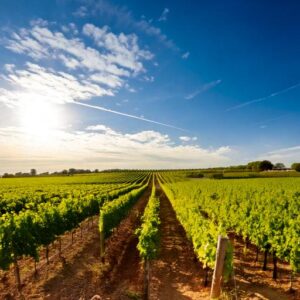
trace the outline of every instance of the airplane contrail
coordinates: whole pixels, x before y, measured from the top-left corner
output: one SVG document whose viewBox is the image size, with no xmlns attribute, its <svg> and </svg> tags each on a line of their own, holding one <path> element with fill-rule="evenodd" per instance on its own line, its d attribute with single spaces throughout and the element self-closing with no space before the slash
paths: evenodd
<svg viewBox="0 0 300 300">
<path fill-rule="evenodd" d="M 238 109 L 249 105 L 255 103 L 263 101 L 268 99 L 279 95 L 287 92 L 296 88 L 300 86 L 300 83 L 296 83 L 298 84 L 289 87 L 280 91 L 276 92 L 273 93 L 267 96 L 259 98 L 234 106 L 227 109 L 226 110 L 226 111 L 230 111 Z"/>
<path fill-rule="evenodd" d="M 163 126 L 179 130 L 183 131 L 187 131 L 188 130 L 171 125 L 159 122 L 145 118 L 129 114 L 124 113 L 117 111 L 105 108 L 101 106 L 92 105 L 80 102 L 74 101 L 72 103 L 86 107 L 91 108 L 92 108 L 103 111 L 119 115 L 135 119 Z"/>
</svg>

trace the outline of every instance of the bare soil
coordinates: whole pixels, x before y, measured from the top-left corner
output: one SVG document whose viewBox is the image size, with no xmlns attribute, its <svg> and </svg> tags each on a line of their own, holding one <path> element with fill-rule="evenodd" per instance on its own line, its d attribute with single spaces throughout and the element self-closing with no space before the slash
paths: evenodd
<svg viewBox="0 0 300 300">
<path fill-rule="evenodd" d="M 118 228 L 112 239 L 109 240 L 107 246 L 107 254 L 105 258 L 105 263 L 111 266 L 103 273 L 101 285 L 98 293 L 101 297 L 101 299 L 141 299 L 143 296 L 143 276 L 144 272 L 137 248 L 138 239 L 134 232 L 140 224 L 141 217 L 149 199 L 151 192 L 151 188 L 150 185 L 136 205 L 131 211 L 129 216 Z"/>
<path fill-rule="evenodd" d="M 290 266 L 285 262 L 278 260 L 277 266 L 278 268 L 278 280 L 273 280 L 272 278 L 273 266 L 271 253 L 268 257 L 267 271 L 262 270 L 264 254 L 260 252 L 258 257 L 258 261 L 256 263 L 256 246 L 250 245 L 246 251 L 244 242 L 240 237 L 236 237 L 234 241 L 234 256 L 235 276 L 237 289 L 236 291 L 239 299 L 254 299 L 295 300 L 300 299 L 300 281 L 299 274 L 294 277 L 293 284 L 294 293 L 289 291 L 290 279 Z M 235 289 L 232 289 L 232 295 L 235 295 Z"/>
<path fill-rule="evenodd" d="M 161 228 L 161 243 L 159 255 L 157 260 L 152 262 L 151 266 L 150 299 L 209 299 L 209 289 L 203 287 L 204 272 L 200 264 L 195 258 L 194 252 L 191 244 L 187 238 L 184 229 L 176 218 L 176 215 L 168 199 L 157 183 L 157 195 L 159 196 L 161 205 L 160 210 Z"/>
</svg>

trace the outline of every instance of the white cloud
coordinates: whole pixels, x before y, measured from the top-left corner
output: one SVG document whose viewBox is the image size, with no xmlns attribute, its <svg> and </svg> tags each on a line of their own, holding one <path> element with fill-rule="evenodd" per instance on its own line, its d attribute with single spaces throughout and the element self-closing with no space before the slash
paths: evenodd
<svg viewBox="0 0 300 300">
<path fill-rule="evenodd" d="M 182 136 L 180 136 L 179 139 L 184 142 L 195 141 L 197 141 L 197 137 Z"/>
<path fill-rule="evenodd" d="M 218 80 L 210 82 L 206 84 L 205 84 L 195 91 L 185 96 L 185 99 L 190 100 L 194 98 L 200 94 L 213 88 L 218 85 L 222 82 L 221 80 Z"/>
<path fill-rule="evenodd" d="M 61 32 L 50 29 L 52 25 L 40 18 L 31 22 L 31 28 L 22 28 L 15 32 L 11 33 L 4 43 L 7 48 L 14 52 L 27 55 L 35 60 L 35 64 L 27 62 L 21 69 L 12 64 L 3 65 L 5 72 L 1 77 L 3 81 L 0 85 L 0 102 L 10 106 L 17 104 L 21 99 L 38 98 L 47 101 L 65 103 L 80 100 L 87 100 L 96 96 L 112 96 L 123 87 L 132 92 L 136 91 L 126 82 L 129 77 L 134 77 L 145 70 L 142 61 L 149 60 L 154 56 L 150 51 L 141 49 L 138 44 L 138 37 L 134 34 L 127 35 L 123 33 L 117 35 L 113 33 L 106 27 L 100 28 L 90 24 L 83 25 L 83 34 L 91 37 L 95 43 L 95 48 L 87 46 L 81 38 L 73 36 L 78 34 L 78 29 L 74 23 L 70 23 L 61 28 L 68 36 Z M 54 61 L 60 62 L 59 71 L 49 68 L 40 67 L 37 62 L 48 60 L 52 66 Z M 68 74 L 72 70 L 74 75 Z M 62 73 L 61 69 L 67 70 Z"/>
<path fill-rule="evenodd" d="M 146 75 L 143 77 L 144 81 L 150 82 L 154 82 L 154 76 L 148 76 Z"/>
<path fill-rule="evenodd" d="M 123 67 L 131 70 L 137 73 L 144 70 L 140 59 L 144 59 L 149 60 L 153 58 L 153 54 L 146 50 L 141 50 L 138 45 L 138 37 L 134 34 L 126 35 L 122 33 L 116 35 L 108 31 L 107 25 L 102 28 L 97 27 L 92 24 L 85 24 L 83 28 L 83 33 L 90 37 L 94 40 L 98 47 L 102 48 L 103 47 L 111 53 L 107 55 L 107 58 L 110 62 Z"/>
<path fill-rule="evenodd" d="M 280 149 L 275 151 L 269 152 L 271 154 L 284 154 L 293 152 L 298 151 L 296 152 L 300 151 L 300 146 L 295 146 L 293 147 L 289 147 Z"/>
<path fill-rule="evenodd" d="M 131 93 L 136 93 L 137 92 L 135 88 L 131 87 L 127 82 L 125 85 L 125 88 Z"/>
<path fill-rule="evenodd" d="M 188 52 L 183 53 L 182 56 L 183 59 L 187 59 L 190 55 L 190 52 L 186 51 Z"/>
<path fill-rule="evenodd" d="M 18 53 L 26 54 L 36 60 L 46 59 L 57 60 L 61 61 L 65 66 L 71 69 L 82 69 L 91 72 L 97 71 L 125 77 L 144 71 L 142 60 L 152 60 L 153 54 L 147 50 L 140 49 L 137 36 L 134 34 L 126 35 L 122 33 L 116 35 L 110 31 L 107 27 L 100 28 L 90 24 L 86 24 L 83 28 L 83 34 L 93 38 L 98 48 L 93 48 L 86 46 L 82 39 L 72 37 L 68 38 L 62 32 L 52 31 L 47 26 L 35 25 L 28 29 L 22 27 L 18 32 L 14 32 L 6 42 L 6 48 Z M 74 35 L 74 30 L 77 30 L 74 24 L 70 22 L 69 26 L 72 30 L 71 34 Z"/>
<path fill-rule="evenodd" d="M 167 21 L 167 18 L 170 11 L 168 8 L 164 8 L 164 9 L 161 15 L 158 20 L 159 21 Z"/>
<path fill-rule="evenodd" d="M 161 133 L 154 131 L 144 131 L 134 134 L 126 134 L 125 136 L 132 140 L 143 143 L 155 143 L 157 144 L 170 142 L 169 136 L 167 135 L 162 135 Z"/>
<path fill-rule="evenodd" d="M 92 97 L 105 95 L 112 96 L 114 92 L 109 89 L 103 89 L 98 85 L 86 80 L 81 80 L 67 73 L 59 72 L 41 67 L 35 64 L 27 63 L 25 69 L 17 70 L 15 68 L 9 69 L 7 73 L 1 76 L 10 86 L 10 89 L 0 88 L 0 101 L 8 106 L 15 106 L 25 101 L 35 100 L 58 103 L 60 104 L 73 102 L 74 101 L 87 100 Z"/>
<path fill-rule="evenodd" d="M 30 21 L 30 25 L 33 26 L 48 26 L 49 24 L 49 22 L 48 21 L 41 18 L 36 18 L 38 19 L 34 19 Z"/>
<path fill-rule="evenodd" d="M 161 29 L 152 25 L 151 24 L 149 21 L 143 20 L 139 20 L 141 21 L 136 21 L 133 23 L 134 27 L 150 36 L 156 37 L 164 46 L 171 49 L 175 51 L 179 51 L 179 49 L 172 40 L 168 38 L 165 34 L 162 33 Z"/>
<path fill-rule="evenodd" d="M 73 15 L 77 17 L 81 17 L 82 18 L 87 16 L 88 14 L 88 12 L 87 7 L 83 6 L 80 6 L 74 13 L 73 11 Z"/>
<path fill-rule="evenodd" d="M 72 166 L 86 168 L 97 168 L 101 169 L 110 168 L 189 168 L 206 167 L 223 164 L 230 164 L 230 159 L 231 149 L 227 146 L 214 149 L 210 148 L 206 149 L 196 145 L 177 145 L 171 140 L 169 136 L 156 131 L 144 131 L 133 133 L 124 133 L 118 132 L 104 125 L 100 124 L 99 125 L 89 126 L 85 131 L 75 131 L 69 132 L 57 130 L 49 133 L 47 140 L 36 140 L 35 137 L 23 132 L 20 128 L 0 128 L 0 133 L 1 153 L 0 160 L 1 172 L 25 170 L 29 167 L 36 167 L 39 171 L 54 170 L 68 168 Z"/>
<path fill-rule="evenodd" d="M 4 66 L 4 70 L 8 72 L 13 72 L 13 71 L 15 67 L 15 65 L 13 64 L 5 64 Z"/>
<path fill-rule="evenodd" d="M 282 162 L 286 163 L 288 165 L 294 162 L 299 162 L 300 160 L 300 145 L 297 146 L 289 147 L 279 149 L 265 153 L 259 156 L 258 159 L 267 159 L 272 161 L 273 162 L 279 161 Z"/>
<path fill-rule="evenodd" d="M 140 20 L 135 19 L 132 12 L 125 7 L 126 6 L 115 5 L 108 1 L 104 0 L 91 0 L 87 2 L 83 0 L 84 6 L 75 11 L 75 15 L 80 17 L 84 17 L 88 15 L 91 15 L 99 17 L 104 16 L 116 20 L 123 26 L 129 27 L 142 32 L 149 36 L 153 36 L 161 43 L 166 47 L 171 49 L 175 51 L 179 51 L 179 49 L 172 40 L 168 38 L 165 34 L 163 34 L 160 28 L 154 26 L 151 19 L 148 21 L 143 18 Z"/>
<path fill-rule="evenodd" d="M 62 25 L 61 28 L 63 32 L 68 33 L 70 32 L 75 35 L 79 34 L 79 31 L 76 25 L 77 24 L 75 24 L 71 22 L 72 23 L 70 23 L 67 25 Z"/>
<path fill-rule="evenodd" d="M 94 73 L 88 78 L 92 81 L 99 83 L 104 84 L 110 87 L 115 88 L 122 87 L 124 81 L 119 77 L 115 75 L 108 74 L 102 73 Z"/>
<path fill-rule="evenodd" d="M 105 125 L 99 124 L 97 125 L 91 125 L 86 128 L 87 131 L 93 131 L 106 133 L 112 135 L 116 134 L 115 133 L 115 131 L 114 131 L 110 128 Z"/>
</svg>

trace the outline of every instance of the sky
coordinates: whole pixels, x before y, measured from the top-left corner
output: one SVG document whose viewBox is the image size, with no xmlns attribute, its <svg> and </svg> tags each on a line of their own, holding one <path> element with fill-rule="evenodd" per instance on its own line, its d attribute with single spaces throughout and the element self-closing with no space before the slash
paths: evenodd
<svg viewBox="0 0 300 300">
<path fill-rule="evenodd" d="M 300 160 L 300 34 L 300 1 L 191 1 L 55 0 L 1 0 L 0 19 L 0 173 L 23 171 L 35 168 L 40 172 L 74 168 L 104 169 L 119 168 L 199 168 L 243 164 L 253 160 L 268 159 L 274 163 L 282 162 L 287 165 Z"/>
</svg>

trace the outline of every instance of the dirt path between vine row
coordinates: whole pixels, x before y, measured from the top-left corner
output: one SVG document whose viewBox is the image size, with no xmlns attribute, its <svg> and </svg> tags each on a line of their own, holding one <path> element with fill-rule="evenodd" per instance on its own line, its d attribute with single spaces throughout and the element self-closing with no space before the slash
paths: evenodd
<svg viewBox="0 0 300 300">
<path fill-rule="evenodd" d="M 176 218 L 176 215 L 169 200 L 164 193 L 158 183 L 156 184 L 157 194 L 160 198 L 161 205 L 160 209 L 161 227 L 161 242 L 159 255 L 157 260 L 152 262 L 151 266 L 150 299 L 209 299 L 209 289 L 203 287 L 204 272 L 200 264 L 195 258 L 194 252 L 191 244 L 187 238 L 184 229 Z"/>
<path fill-rule="evenodd" d="M 300 299 L 300 278 L 299 274 L 294 276 L 293 288 L 296 289 L 294 293 L 289 292 L 290 276 L 290 268 L 288 263 L 278 260 L 277 264 L 278 270 L 278 277 L 276 281 L 272 279 L 272 274 L 273 268 L 271 255 L 269 255 L 268 262 L 268 267 L 267 271 L 262 271 L 263 259 L 264 254 L 260 252 L 258 262 L 256 262 L 256 247 L 252 245 L 249 245 L 246 254 L 244 251 L 245 244 L 241 237 L 236 236 L 234 243 L 234 256 L 235 276 L 237 288 L 236 292 L 239 299 L 260 299 L 283 300 L 295 300 Z M 234 293 L 232 290 L 232 296 Z"/>
<path fill-rule="evenodd" d="M 133 288 L 141 291 L 143 287 L 140 279 L 143 275 L 139 267 L 139 258 L 134 256 L 130 258 L 133 254 L 132 250 L 136 249 L 134 234 L 134 230 L 138 226 L 140 217 L 143 212 L 149 198 L 151 191 L 151 187 L 148 187 L 132 209 L 127 217 L 121 223 L 110 238 L 106 241 L 107 253 L 104 264 L 100 262 L 100 248 L 98 224 L 98 218 L 92 227 L 84 233 L 83 239 L 75 239 L 74 243 L 62 253 L 67 263 L 63 267 L 58 259 L 52 260 L 49 266 L 39 272 L 36 278 L 33 277 L 25 282 L 22 291 L 23 298 L 17 295 L 13 280 L 10 286 L 4 287 L 4 291 L 0 289 L 0 299 L 26 299 L 76 300 L 89 300 L 95 295 L 101 295 L 101 299 L 123 299 L 122 294 Z M 126 269 L 121 270 L 125 260 L 127 265 Z M 111 292 L 115 293 L 111 298 Z"/>
<path fill-rule="evenodd" d="M 134 221 L 131 225 L 126 227 L 122 225 L 119 229 L 120 230 L 119 234 L 125 244 L 122 247 L 122 253 L 119 257 L 118 261 L 113 261 L 114 267 L 112 272 L 109 271 L 103 278 L 101 285 L 101 291 L 97 294 L 103 299 L 123 300 L 132 299 L 143 299 L 143 275 L 144 273 L 142 264 L 137 247 L 138 239 L 134 232 L 136 228 L 138 228 L 141 222 L 141 217 L 148 202 L 151 192 L 151 184 L 148 188 L 139 201 L 139 206 L 133 209 L 134 210 L 130 213 L 135 216 Z M 109 247 L 108 254 L 118 258 L 117 252 L 120 252 L 120 244 L 116 243 L 113 247 Z M 112 254 L 113 248 L 115 249 L 116 255 Z"/>
</svg>

